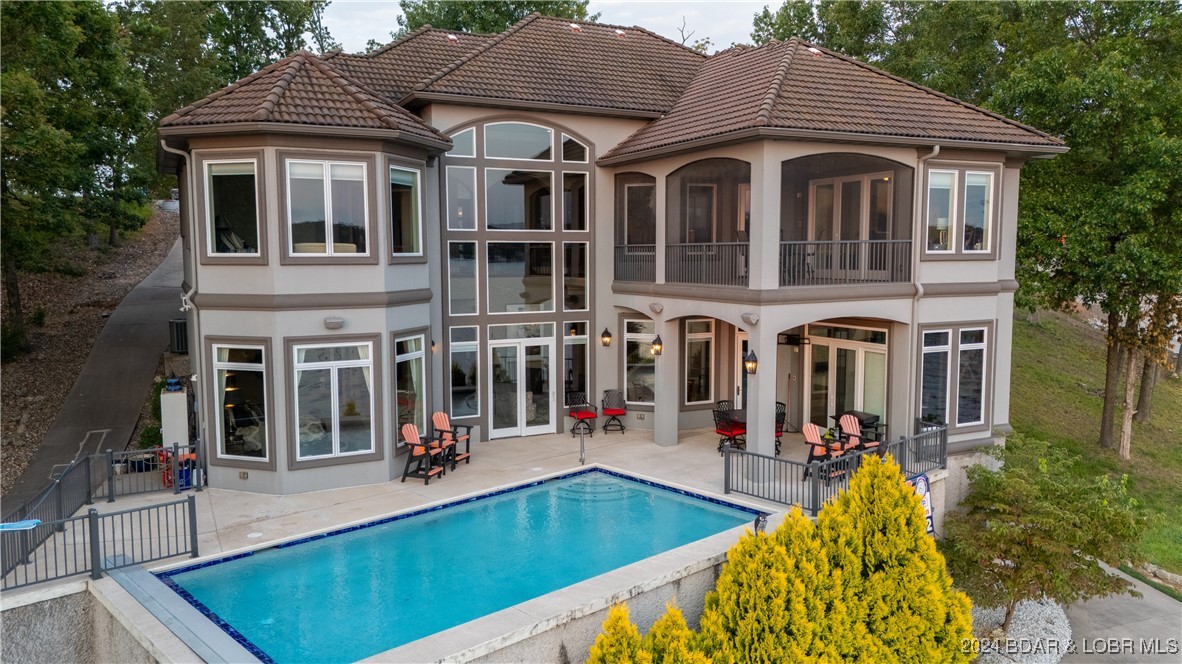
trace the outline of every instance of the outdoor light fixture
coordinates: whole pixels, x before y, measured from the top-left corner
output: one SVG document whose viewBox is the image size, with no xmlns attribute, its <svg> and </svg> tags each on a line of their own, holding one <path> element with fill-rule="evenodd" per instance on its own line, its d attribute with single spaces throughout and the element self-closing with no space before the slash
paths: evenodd
<svg viewBox="0 0 1182 664">
<path fill-rule="evenodd" d="M 605 328 L 601 336 L 601 342 L 602 346 L 606 347 L 610 347 L 612 340 L 612 336 L 609 329 Z"/>
<path fill-rule="evenodd" d="M 663 343 L 661 338 L 658 334 L 654 339 L 652 343 L 651 349 L 654 356 L 658 356 L 662 354 L 663 348 Z"/>
<path fill-rule="evenodd" d="M 752 375 L 756 374 L 758 363 L 758 358 L 752 349 L 744 359 L 744 367 L 747 374 Z"/>
</svg>

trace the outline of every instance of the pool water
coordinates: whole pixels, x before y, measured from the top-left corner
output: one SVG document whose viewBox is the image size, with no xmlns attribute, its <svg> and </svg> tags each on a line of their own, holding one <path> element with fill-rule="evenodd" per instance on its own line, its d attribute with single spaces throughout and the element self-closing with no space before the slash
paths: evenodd
<svg viewBox="0 0 1182 664">
<path fill-rule="evenodd" d="M 241 556 L 162 573 L 160 578 L 265 662 L 336 662 L 362 659 L 648 557 L 752 521 L 758 511 L 700 497 L 601 470 L 590 470 L 276 547 Z"/>
</svg>

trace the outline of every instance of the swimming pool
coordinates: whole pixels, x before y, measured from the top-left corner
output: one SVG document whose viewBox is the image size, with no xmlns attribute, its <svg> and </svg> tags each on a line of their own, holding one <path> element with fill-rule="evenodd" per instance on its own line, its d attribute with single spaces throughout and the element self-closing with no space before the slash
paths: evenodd
<svg viewBox="0 0 1182 664">
<path fill-rule="evenodd" d="M 759 511 L 600 469 L 591 469 L 489 493 L 269 548 L 164 572 L 158 577 L 261 660 L 279 662 L 353 661 L 374 655 L 617 568 L 752 521 Z"/>
</svg>

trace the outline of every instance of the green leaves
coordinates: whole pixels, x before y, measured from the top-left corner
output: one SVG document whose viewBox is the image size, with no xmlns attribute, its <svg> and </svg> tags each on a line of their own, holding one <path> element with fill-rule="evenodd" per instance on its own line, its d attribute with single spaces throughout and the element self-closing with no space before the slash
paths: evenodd
<svg viewBox="0 0 1182 664">
<path fill-rule="evenodd" d="M 588 0 L 400 0 L 399 4 L 404 15 L 398 17 L 399 31 L 393 35 L 398 36 L 427 25 L 442 29 L 479 33 L 497 33 L 503 31 L 532 13 L 578 20 L 597 21 L 600 14 L 588 15 L 587 10 Z"/>
</svg>

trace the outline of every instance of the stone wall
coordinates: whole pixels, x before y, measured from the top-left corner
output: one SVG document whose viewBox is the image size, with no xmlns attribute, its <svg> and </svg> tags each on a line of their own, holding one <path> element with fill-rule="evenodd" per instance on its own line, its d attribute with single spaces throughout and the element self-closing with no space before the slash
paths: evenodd
<svg viewBox="0 0 1182 664">
<path fill-rule="evenodd" d="M 79 664 L 114 662 L 122 664 L 153 663 L 157 661 L 91 591 L 88 582 L 77 581 L 57 586 L 26 591 L 13 597 L 6 597 L 0 617 L 0 661 L 27 664 L 59 664 L 64 661 Z"/>
</svg>

